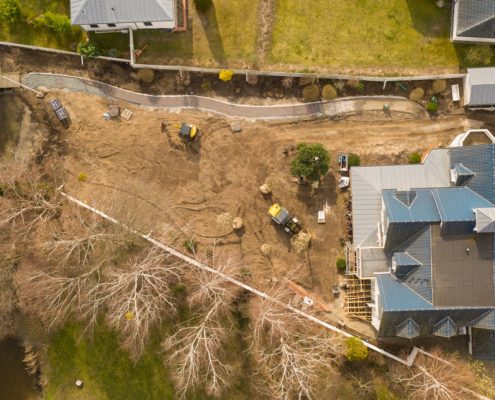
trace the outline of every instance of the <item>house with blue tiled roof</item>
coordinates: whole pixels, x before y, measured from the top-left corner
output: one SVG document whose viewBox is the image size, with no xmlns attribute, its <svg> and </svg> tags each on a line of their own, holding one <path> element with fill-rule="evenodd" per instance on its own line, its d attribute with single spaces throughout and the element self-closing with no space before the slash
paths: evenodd
<svg viewBox="0 0 495 400">
<path fill-rule="evenodd" d="M 379 338 L 410 340 L 421 337 L 451 338 L 461 335 L 469 335 L 469 351 L 479 359 L 495 360 L 495 150 L 495 144 L 436 149 L 431 151 L 423 163 L 418 165 L 355 167 L 351 170 L 352 209 L 354 262 L 347 272 L 358 278 L 371 281 L 371 322 Z"/>
</svg>

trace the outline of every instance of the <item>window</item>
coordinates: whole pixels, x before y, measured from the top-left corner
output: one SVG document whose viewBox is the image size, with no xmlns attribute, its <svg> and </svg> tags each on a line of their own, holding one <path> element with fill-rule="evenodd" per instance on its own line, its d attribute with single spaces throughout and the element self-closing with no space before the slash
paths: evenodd
<svg viewBox="0 0 495 400">
<path fill-rule="evenodd" d="M 112 23 L 110 23 L 106 25 L 109 27 L 116 27 L 116 24 Z"/>
<path fill-rule="evenodd" d="M 153 25 L 152 22 L 146 21 L 148 22 L 144 22 L 144 26 L 152 26 Z"/>
<path fill-rule="evenodd" d="M 97 24 L 90 24 L 90 27 L 93 28 L 97 28 L 100 26 Z"/>
</svg>

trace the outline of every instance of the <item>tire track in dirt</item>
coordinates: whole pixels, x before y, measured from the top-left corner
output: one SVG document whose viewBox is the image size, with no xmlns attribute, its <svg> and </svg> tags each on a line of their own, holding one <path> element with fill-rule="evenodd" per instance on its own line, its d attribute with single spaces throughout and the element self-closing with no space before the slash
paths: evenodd
<svg viewBox="0 0 495 400">
<path fill-rule="evenodd" d="M 276 0 L 260 0 L 258 11 L 258 32 L 257 53 L 257 64 L 260 65 L 264 64 L 270 50 L 272 39 L 272 34 L 275 18 Z"/>
</svg>

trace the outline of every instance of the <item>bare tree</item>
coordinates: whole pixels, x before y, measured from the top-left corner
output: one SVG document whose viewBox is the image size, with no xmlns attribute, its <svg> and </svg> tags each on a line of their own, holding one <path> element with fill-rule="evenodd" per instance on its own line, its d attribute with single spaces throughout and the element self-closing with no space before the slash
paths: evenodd
<svg viewBox="0 0 495 400">
<path fill-rule="evenodd" d="M 21 273 L 18 279 L 20 288 L 21 299 L 27 310 L 39 316 L 43 324 L 49 328 L 61 325 L 72 314 L 81 319 L 87 319 L 89 328 L 94 326 L 103 303 L 98 294 L 97 288 L 101 281 L 101 273 L 102 265 L 97 265 L 83 270 L 79 268 L 63 270 L 55 269 L 49 272 L 37 270 Z"/>
<path fill-rule="evenodd" d="M 231 331 L 226 326 L 230 323 L 229 314 L 232 304 L 238 293 L 238 288 L 225 278 L 234 276 L 238 261 L 229 254 L 218 252 L 215 248 L 208 262 L 218 273 L 200 269 L 190 270 L 187 276 L 188 280 L 188 302 L 192 309 L 196 311 L 195 316 L 181 325 L 175 334 L 165 339 L 162 345 L 167 352 L 168 364 L 174 366 L 173 374 L 178 391 L 184 398 L 188 390 L 204 384 L 208 393 L 214 396 L 218 397 L 228 385 L 228 379 L 233 369 L 226 364 L 223 355 L 223 344 Z"/>
<path fill-rule="evenodd" d="M 105 280 L 98 286 L 98 297 L 107 304 L 108 310 L 107 318 L 111 325 L 121 332 L 124 339 L 124 346 L 129 349 L 133 358 L 138 359 L 141 355 L 152 326 L 159 323 L 165 310 L 174 312 L 176 308 L 172 288 L 180 282 L 184 263 L 176 259 L 172 256 L 155 247 L 146 249 L 144 256 L 137 258 L 128 270 L 114 269 L 105 274 Z"/>
<path fill-rule="evenodd" d="M 0 259 L 0 340 L 13 332 L 13 325 L 14 315 L 17 305 L 16 291 L 15 291 L 13 275 L 15 268 L 15 260 L 8 258 Z"/>
<path fill-rule="evenodd" d="M 307 322 L 298 314 L 286 308 L 290 297 L 290 293 L 285 284 L 284 278 L 267 291 L 271 299 L 253 298 L 251 306 L 251 320 L 252 326 L 251 349 L 259 367 L 257 371 L 268 385 L 265 389 L 271 397 L 280 399 L 305 398 L 313 398 L 320 382 L 320 373 L 324 370 L 332 373 L 332 365 L 336 362 L 343 352 L 341 341 L 335 336 L 325 336 L 308 326 Z"/>
<path fill-rule="evenodd" d="M 473 399 L 480 398 L 465 388 L 473 387 L 476 380 L 475 375 L 470 368 L 468 363 L 453 358 L 447 359 L 437 350 L 433 352 L 434 357 L 428 357 L 423 355 L 419 355 L 412 367 L 398 366 L 392 370 L 393 375 L 396 382 L 404 387 L 409 399 L 418 400 L 428 399 L 437 400 L 450 400 Z"/>
</svg>

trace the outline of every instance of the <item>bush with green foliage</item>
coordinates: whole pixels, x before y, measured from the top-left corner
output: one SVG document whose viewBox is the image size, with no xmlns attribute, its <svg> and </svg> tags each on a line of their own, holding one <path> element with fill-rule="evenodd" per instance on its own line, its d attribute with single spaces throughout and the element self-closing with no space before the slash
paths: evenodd
<svg viewBox="0 0 495 400">
<path fill-rule="evenodd" d="M 98 48 L 95 43 L 91 42 L 80 42 L 77 47 L 77 52 L 83 56 L 88 57 L 97 57 L 101 54 Z"/>
<path fill-rule="evenodd" d="M 315 84 L 311 84 L 304 87 L 303 90 L 302 94 L 303 94 L 304 101 L 309 102 L 315 102 L 320 100 L 320 90 L 319 86 Z"/>
<path fill-rule="evenodd" d="M 330 84 L 328 84 L 324 86 L 322 90 L 322 95 L 323 99 L 327 100 L 331 100 L 336 98 L 337 96 L 337 90 Z"/>
<path fill-rule="evenodd" d="M 432 85 L 432 93 L 435 94 L 440 94 L 446 91 L 447 87 L 447 81 L 445 80 L 435 80 Z"/>
<path fill-rule="evenodd" d="M 221 70 L 219 74 L 219 79 L 225 82 L 231 81 L 232 79 L 234 74 L 232 70 Z"/>
<path fill-rule="evenodd" d="M 192 239 L 186 239 L 188 240 L 184 241 L 183 245 L 186 250 L 191 253 L 196 253 L 198 245 L 197 241 L 191 238 Z"/>
<path fill-rule="evenodd" d="M 389 388 L 383 383 L 378 381 L 379 382 L 375 382 L 374 389 L 375 387 L 376 400 L 401 400 L 392 392 L 391 392 Z"/>
<path fill-rule="evenodd" d="M 359 166 L 360 164 L 360 159 L 358 155 L 354 153 L 349 153 L 348 156 L 348 167 Z"/>
<path fill-rule="evenodd" d="M 411 91 L 409 95 L 409 99 L 412 101 L 418 102 L 419 101 L 423 98 L 425 93 L 423 88 L 419 87 L 417 87 Z"/>
<path fill-rule="evenodd" d="M 436 113 L 438 110 L 438 102 L 436 102 L 431 100 L 427 103 L 427 107 L 426 108 L 428 112 L 432 113 Z"/>
<path fill-rule="evenodd" d="M 364 91 L 366 86 L 364 81 L 362 81 L 355 79 L 351 79 L 346 82 L 347 86 L 356 90 L 360 92 L 362 92 Z"/>
<path fill-rule="evenodd" d="M 467 65 L 470 66 L 485 66 L 490 65 L 492 59 L 494 55 L 493 48 L 489 45 L 475 45 L 470 47 L 466 50 L 464 58 Z"/>
<path fill-rule="evenodd" d="M 346 353 L 345 354 L 346 358 L 350 361 L 358 361 L 365 360 L 368 356 L 368 349 L 359 338 L 355 337 L 350 337 L 345 340 Z"/>
<path fill-rule="evenodd" d="M 336 266 L 338 271 L 341 272 L 345 272 L 346 268 L 346 260 L 342 258 L 338 258 L 336 261 Z"/>
<path fill-rule="evenodd" d="M 63 14 L 54 13 L 49 11 L 39 16 L 35 19 L 35 23 L 40 26 L 46 27 L 55 32 L 60 33 L 67 33 L 71 32 L 72 28 L 71 22 L 68 16 Z"/>
<path fill-rule="evenodd" d="M 408 159 L 409 164 L 419 164 L 421 161 L 421 156 L 418 152 L 415 152 L 411 153 Z"/>
<path fill-rule="evenodd" d="M 318 181 L 322 175 L 324 175 L 329 171 L 330 156 L 327 150 L 320 144 L 311 144 L 301 143 L 297 145 L 297 157 L 292 161 L 291 168 L 291 173 L 295 176 L 302 176 L 313 182 Z"/>
<path fill-rule="evenodd" d="M 21 17 L 21 11 L 20 4 L 18 0 L 0 0 L 0 18 L 9 22 L 10 23 L 15 23 L 19 21 Z"/>
<path fill-rule="evenodd" d="M 204 13 L 208 11 L 212 5 L 212 0 L 194 0 L 194 3 L 197 10 Z"/>
</svg>

